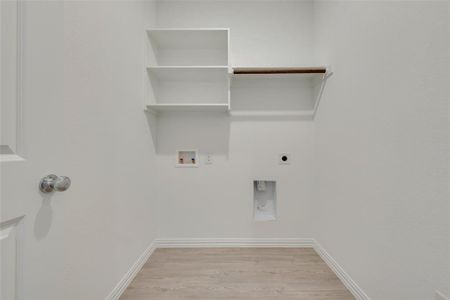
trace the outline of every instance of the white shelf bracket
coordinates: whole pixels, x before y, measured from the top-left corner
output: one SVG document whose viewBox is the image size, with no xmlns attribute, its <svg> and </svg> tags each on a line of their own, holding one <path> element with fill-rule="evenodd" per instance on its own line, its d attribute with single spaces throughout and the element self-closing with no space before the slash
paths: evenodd
<svg viewBox="0 0 450 300">
<path fill-rule="evenodd" d="M 317 112 L 322 96 L 326 83 L 328 79 L 332 74 L 333 76 L 333 71 L 330 65 L 329 64 L 326 68 L 326 72 L 324 74 L 322 78 L 321 85 L 316 98 L 313 111 L 313 120 L 315 117 Z"/>
</svg>

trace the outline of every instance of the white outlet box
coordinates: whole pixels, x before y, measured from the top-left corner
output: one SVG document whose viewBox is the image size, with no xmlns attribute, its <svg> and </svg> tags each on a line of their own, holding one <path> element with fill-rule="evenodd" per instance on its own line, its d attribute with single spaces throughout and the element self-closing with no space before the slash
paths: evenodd
<svg viewBox="0 0 450 300">
<path fill-rule="evenodd" d="M 291 162 L 291 155 L 288 153 L 280 153 L 279 156 L 278 161 L 279 159 L 279 164 L 290 164 Z"/>
<path fill-rule="evenodd" d="M 213 164 L 213 161 L 212 154 L 206 154 L 205 160 L 205 164 Z"/>
<path fill-rule="evenodd" d="M 178 167 L 198 167 L 199 165 L 199 161 L 198 150 L 177 150 L 176 153 L 176 161 L 175 166 Z"/>
</svg>

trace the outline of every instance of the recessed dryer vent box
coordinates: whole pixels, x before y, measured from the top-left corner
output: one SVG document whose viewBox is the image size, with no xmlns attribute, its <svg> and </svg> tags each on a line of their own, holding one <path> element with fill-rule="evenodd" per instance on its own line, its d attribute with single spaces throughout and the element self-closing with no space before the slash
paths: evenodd
<svg viewBox="0 0 450 300">
<path fill-rule="evenodd" d="M 199 167 L 198 151 L 196 150 L 178 150 L 176 153 L 176 167 Z"/>
<path fill-rule="evenodd" d="M 276 220 L 276 181 L 258 180 L 254 180 L 253 184 L 254 196 L 254 221 L 267 221 Z"/>
</svg>

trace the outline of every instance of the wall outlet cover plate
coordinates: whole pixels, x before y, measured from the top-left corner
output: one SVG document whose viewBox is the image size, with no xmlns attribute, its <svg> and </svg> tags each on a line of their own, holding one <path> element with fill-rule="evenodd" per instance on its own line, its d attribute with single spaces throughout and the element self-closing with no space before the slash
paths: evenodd
<svg viewBox="0 0 450 300">
<path fill-rule="evenodd" d="M 205 162 L 203 163 L 208 164 L 213 164 L 213 161 L 212 154 L 208 154 L 210 153 L 206 154 L 205 158 Z"/>
</svg>

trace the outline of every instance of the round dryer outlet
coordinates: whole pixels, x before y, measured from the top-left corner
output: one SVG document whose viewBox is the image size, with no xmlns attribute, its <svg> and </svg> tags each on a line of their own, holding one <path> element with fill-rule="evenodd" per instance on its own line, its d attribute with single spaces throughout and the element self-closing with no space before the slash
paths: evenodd
<svg viewBox="0 0 450 300">
<path fill-rule="evenodd" d="M 291 160 L 291 158 L 290 154 L 286 153 L 283 153 L 279 154 L 279 164 L 290 164 Z"/>
</svg>

